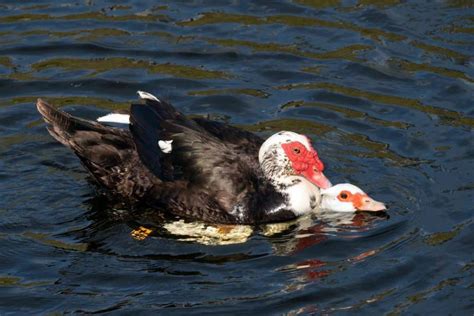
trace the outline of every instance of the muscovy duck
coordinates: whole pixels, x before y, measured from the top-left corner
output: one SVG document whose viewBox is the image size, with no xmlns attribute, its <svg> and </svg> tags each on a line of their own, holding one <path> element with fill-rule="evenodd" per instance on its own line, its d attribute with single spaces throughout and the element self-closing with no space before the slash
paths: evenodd
<svg viewBox="0 0 474 316">
<path fill-rule="evenodd" d="M 132 104 L 129 116 L 121 116 L 129 124 L 129 130 L 107 126 L 97 122 L 74 117 L 38 98 L 37 109 L 49 125 L 47 130 L 57 140 L 74 151 L 97 182 L 112 196 L 132 205 L 144 205 L 158 209 L 178 217 L 212 223 L 231 224 L 257 224 L 290 220 L 300 215 L 311 212 L 322 203 L 319 188 L 327 189 L 332 185 L 323 173 L 324 166 L 307 137 L 296 133 L 284 131 L 275 134 L 265 141 L 257 135 L 223 123 L 201 118 L 187 118 L 168 103 L 148 93 L 138 92 L 145 104 Z M 327 205 L 332 207 L 337 206 L 333 203 Z"/>
<path fill-rule="evenodd" d="M 336 210 L 340 212 L 373 211 L 374 212 L 383 211 L 387 209 L 386 205 L 373 199 L 358 187 L 352 184 L 346 183 L 341 183 L 328 188 L 320 190 L 321 198 L 320 208 L 327 210 Z"/>
</svg>

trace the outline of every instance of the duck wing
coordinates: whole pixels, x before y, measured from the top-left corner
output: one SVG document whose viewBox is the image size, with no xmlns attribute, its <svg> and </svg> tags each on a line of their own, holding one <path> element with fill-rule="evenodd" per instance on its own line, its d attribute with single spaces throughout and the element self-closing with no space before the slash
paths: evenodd
<svg viewBox="0 0 474 316">
<path fill-rule="evenodd" d="M 264 141 L 261 137 L 255 134 L 233 126 L 225 123 L 211 120 L 204 118 L 193 118 L 193 121 L 199 126 L 207 132 L 217 138 L 221 141 L 228 144 L 236 145 L 241 150 L 242 154 L 253 155 L 258 159 L 258 153 L 260 148 Z"/>
<path fill-rule="evenodd" d="M 258 158 L 258 152 L 264 141 L 261 137 L 255 134 L 222 122 L 212 120 L 202 117 L 196 117 L 188 119 L 185 115 L 178 111 L 169 103 L 163 100 L 159 99 L 155 96 L 149 93 L 141 91 L 138 91 L 139 96 L 149 107 L 153 108 L 156 113 L 163 119 L 174 121 L 189 128 L 212 135 L 220 141 L 229 145 L 237 145 L 243 154 L 252 155 Z"/>
<path fill-rule="evenodd" d="M 172 183 L 183 183 L 179 188 L 175 185 L 170 187 L 171 192 L 164 193 L 169 182 L 165 181 L 157 190 L 155 205 L 162 207 L 173 205 L 171 213 L 189 218 L 212 222 L 229 223 L 243 223 L 250 224 L 288 220 L 295 217 L 294 213 L 284 208 L 286 200 L 264 176 L 258 161 L 259 138 L 253 136 L 249 133 L 220 123 L 207 120 L 191 120 L 178 112 L 171 111 L 169 104 L 165 104 L 164 109 L 157 102 L 151 106 L 148 102 L 144 104 L 135 104 L 131 105 L 130 128 L 140 156 L 146 165 L 153 165 L 159 156 L 161 167 L 168 166 L 171 174 Z M 171 142 L 171 146 L 165 152 L 159 147 L 159 142 Z M 218 131 L 227 131 L 230 133 L 222 136 Z M 243 139 L 238 140 L 238 135 L 244 135 Z"/>
<path fill-rule="evenodd" d="M 258 152 L 263 140 L 257 135 L 223 123 L 201 118 L 189 119 L 170 104 L 148 93 L 140 91 L 138 93 L 145 104 L 135 104 L 131 105 L 130 130 L 137 145 L 137 149 L 144 163 L 159 176 L 162 177 L 160 169 L 171 164 L 177 174 L 183 174 L 188 176 L 190 180 L 199 178 L 201 183 L 207 181 L 201 179 L 212 179 L 211 175 L 224 167 L 227 173 L 233 172 L 238 179 L 240 175 L 257 174 L 261 177 L 261 172 L 258 160 Z M 167 154 L 160 149 L 159 142 L 172 142 L 170 146 L 171 154 Z M 161 163 L 157 163 L 159 156 Z"/>
<path fill-rule="evenodd" d="M 131 107 L 130 130 L 136 145 L 138 153 L 143 162 L 158 176 L 162 178 L 162 171 L 158 168 L 165 166 L 172 168 L 172 175 L 165 180 L 179 180 L 188 182 L 191 189 L 200 190 L 210 196 L 228 212 L 231 212 L 232 207 L 251 190 L 254 190 L 255 182 L 263 179 L 258 163 L 255 158 L 249 159 L 248 155 L 243 155 L 240 146 L 224 142 L 209 133 L 195 122 L 182 116 L 176 119 L 165 114 L 160 107 L 155 107 L 144 104 L 133 104 Z M 171 143 L 170 152 L 164 152 L 159 145 L 159 141 Z M 257 157 L 257 152 L 252 154 Z"/>
</svg>

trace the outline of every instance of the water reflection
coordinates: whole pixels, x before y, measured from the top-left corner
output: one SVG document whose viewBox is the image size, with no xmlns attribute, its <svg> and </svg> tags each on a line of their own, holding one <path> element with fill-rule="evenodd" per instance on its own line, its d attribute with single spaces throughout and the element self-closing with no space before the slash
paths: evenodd
<svg viewBox="0 0 474 316">
<path fill-rule="evenodd" d="M 291 232 L 292 238 L 283 243 L 279 242 L 274 245 L 275 253 L 283 255 L 288 254 L 295 254 L 325 241 L 329 238 L 346 239 L 356 238 L 364 236 L 364 232 L 369 231 L 380 221 L 389 219 L 389 215 L 383 212 L 379 213 L 367 213 L 363 212 L 359 213 L 330 213 L 322 211 L 308 217 L 304 217 L 293 223 L 268 225 L 262 229 L 265 236 L 271 236 L 287 231 L 291 227 Z"/>
<path fill-rule="evenodd" d="M 103 231 L 116 226 L 129 227 L 129 233 L 127 238 L 138 240 L 168 238 L 183 242 L 193 242 L 205 245 L 219 246 L 243 243 L 253 236 L 265 236 L 272 245 L 274 253 L 278 255 L 291 255 L 324 241 L 330 236 L 335 236 L 339 238 L 357 238 L 381 221 L 387 220 L 390 216 L 384 212 L 376 213 L 370 212 L 348 213 L 339 213 L 320 211 L 297 219 L 293 221 L 256 226 L 213 224 L 188 221 L 181 219 L 174 219 L 157 210 L 138 209 L 133 211 L 120 205 L 114 205 L 104 196 L 98 196 L 86 202 L 91 207 L 87 217 L 91 222 L 88 226 L 82 229 L 69 232 L 80 237 L 83 242 L 90 245 L 97 235 L 102 235 Z M 95 250 L 90 246 L 87 250 Z M 277 242 L 273 243 L 276 237 Z"/>
</svg>

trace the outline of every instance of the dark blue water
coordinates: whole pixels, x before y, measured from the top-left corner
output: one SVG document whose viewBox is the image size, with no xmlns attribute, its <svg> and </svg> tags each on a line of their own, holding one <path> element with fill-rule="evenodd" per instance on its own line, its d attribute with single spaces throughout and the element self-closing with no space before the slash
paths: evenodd
<svg viewBox="0 0 474 316">
<path fill-rule="evenodd" d="M 0 314 L 124 313 L 197 314 L 207 313 L 304 314 L 367 314 L 472 315 L 474 311 L 473 205 L 474 119 L 474 2 L 455 0 L 423 1 L 373 0 L 219 1 L 88 1 L 67 2 L 2 0 L 0 12 Z M 265 135 L 284 128 L 309 135 L 328 167 L 327 176 L 334 182 L 352 182 L 391 206 L 387 217 L 362 214 L 333 218 L 317 216 L 280 227 L 257 227 L 237 243 L 189 239 L 167 230 L 152 214 L 139 218 L 102 200 L 75 155 L 50 137 L 33 103 L 40 96 L 76 115 L 91 118 L 128 105 L 139 88 L 163 97 L 187 114 L 207 114 Z M 132 237 L 131 231 L 143 226 L 154 232 L 142 241 Z"/>
</svg>

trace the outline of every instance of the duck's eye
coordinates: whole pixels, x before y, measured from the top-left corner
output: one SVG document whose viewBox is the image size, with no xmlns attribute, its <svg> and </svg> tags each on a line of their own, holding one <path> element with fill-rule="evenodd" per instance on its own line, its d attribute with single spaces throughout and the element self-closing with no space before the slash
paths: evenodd
<svg viewBox="0 0 474 316">
<path fill-rule="evenodd" d="M 298 148 L 293 148 L 293 152 L 296 154 L 300 154 L 300 149 Z"/>
<path fill-rule="evenodd" d="M 342 202 L 349 202 L 353 201 L 353 197 L 351 192 L 346 190 L 342 191 L 338 194 L 337 199 Z"/>
</svg>

